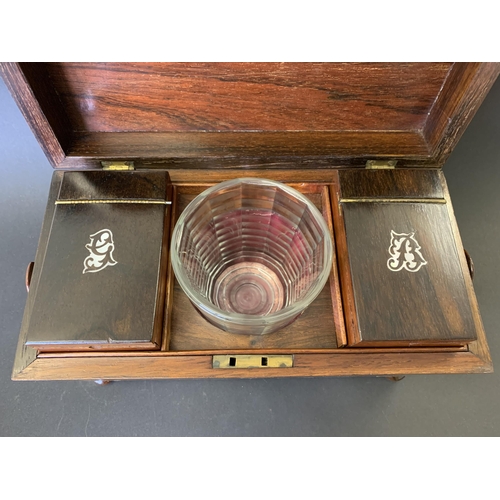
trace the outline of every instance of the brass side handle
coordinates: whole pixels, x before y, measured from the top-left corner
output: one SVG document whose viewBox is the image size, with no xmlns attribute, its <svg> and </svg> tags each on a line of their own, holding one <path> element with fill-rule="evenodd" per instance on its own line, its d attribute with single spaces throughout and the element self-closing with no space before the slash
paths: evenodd
<svg viewBox="0 0 500 500">
<path fill-rule="evenodd" d="M 34 262 L 30 262 L 27 267 L 25 277 L 25 283 L 27 291 L 29 292 L 32 275 L 33 274 Z"/>
<path fill-rule="evenodd" d="M 464 251 L 471 279 L 472 281 L 474 277 L 474 264 L 472 259 L 469 253 L 464 248 Z"/>
</svg>

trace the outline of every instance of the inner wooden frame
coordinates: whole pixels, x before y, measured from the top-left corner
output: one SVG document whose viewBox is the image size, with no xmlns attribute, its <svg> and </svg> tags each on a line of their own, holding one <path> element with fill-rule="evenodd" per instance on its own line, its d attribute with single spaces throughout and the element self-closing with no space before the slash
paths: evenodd
<svg viewBox="0 0 500 500">
<path fill-rule="evenodd" d="M 166 317 L 162 350 L 167 351 L 232 351 L 263 350 L 269 354 L 288 352 L 294 349 L 333 349 L 346 345 L 346 336 L 342 308 L 340 286 L 337 268 L 337 256 L 334 248 L 332 268 L 329 279 L 321 293 L 298 319 L 283 329 L 268 335 L 238 335 L 222 331 L 209 323 L 199 314 L 183 291 L 175 278 L 170 264 L 168 274 L 170 282 L 167 287 Z M 305 183 L 289 185 L 309 198 L 322 213 L 329 227 L 332 241 L 334 240 L 329 184 Z M 175 205 L 172 211 L 172 228 L 182 212 L 195 197 L 213 184 L 180 183 L 174 186 Z"/>
</svg>

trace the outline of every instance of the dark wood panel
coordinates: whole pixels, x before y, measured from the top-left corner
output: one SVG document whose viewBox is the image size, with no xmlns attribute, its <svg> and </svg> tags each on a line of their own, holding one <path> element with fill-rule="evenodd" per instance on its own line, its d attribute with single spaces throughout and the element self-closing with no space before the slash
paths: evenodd
<svg viewBox="0 0 500 500">
<path fill-rule="evenodd" d="M 158 339 L 154 335 L 154 322 L 157 285 L 159 278 L 159 257 L 161 252 L 165 207 L 160 205 L 98 204 L 79 204 L 75 205 L 58 205 L 56 211 L 28 331 L 27 343 L 43 349 L 76 347 L 80 348 L 123 347 L 153 348 Z M 118 263 L 98 272 L 84 272 L 84 263 L 89 255 L 86 245 L 91 244 L 90 235 L 106 228 L 112 231 L 114 246 L 112 258 Z"/>
<path fill-rule="evenodd" d="M 113 203 L 70 203 L 56 206 L 27 330 L 26 344 L 42 350 L 97 349 L 153 349 L 159 346 L 162 325 L 166 255 L 165 231 L 168 227 L 169 206 L 144 203 L 117 204 Z M 166 186 L 168 176 L 167 172 L 152 172 L 153 180 L 163 175 L 162 185 Z M 103 248 L 108 252 L 98 250 L 99 237 L 94 235 L 106 232 Z M 69 178 L 81 177 L 87 180 L 88 173 L 73 172 L 65 175 Z M 108 172 L 95 172 L 105 177 Z M 101 266 L 95 262 L 104 258 Z M 138 179 L 143 180 L 144 172 Z"/>
<path fill-rule="evenodd" d="M 449 70 L 450 63 L 49 63 L 47 67 L 52 83 L 63 101 L 74 130 L 111 132 L 134 131 L 238 131 L 369 130 L 415 130 L 421 128 Z"/>
<path fill-rule="evenodd" d="M 156 200 L 167 200 L 167 187 L 169 183 L 168 177 L 164 172 L 158 171 L 147 172 L 133 171 L 120 172 L 116 171 L 101 171 L 71 172 L 65 172 L 58 200 Z"/>
<path fill-rule="evenodd" d="M 341 185 L 341 197 L 349 199 L 356 198 L 444 198 L 440 174 L 437 169 L 428 170 L 422 169 L 416 170 L 357 170 L 350 169 L 338 171 Z"/>
<path fill-rule="evenodd" d="M 403 345 L 423 345 L 433 343 L 460 343 L 475 340 L 477 335 L 463 273 L 450 223 L 447 206 L 443 204 L 419 203 L 396 204 L 392 203 L 345 203 L 342 208 L 344 215 L 348 251 L 357 319 L 358 331 L 350 328 L 349 339 L 351 345 L 380 345 L 384 342 Z"/>
</svg>

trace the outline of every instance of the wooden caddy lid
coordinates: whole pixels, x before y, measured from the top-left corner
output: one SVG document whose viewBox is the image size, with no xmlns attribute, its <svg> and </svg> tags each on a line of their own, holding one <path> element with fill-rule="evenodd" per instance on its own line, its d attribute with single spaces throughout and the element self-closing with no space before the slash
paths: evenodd
<svg viewBox="0 0 500 500">
<path fill-rule="evenodd" d="M 26 334 L 25 345 L 43 351 L 134 350 L 159 350 L 162 332 L 167 254 L 167 238 L 170 218 L 171 186 L 167 171 L 146 171 L 110 172 L 101 170 L 97 171 L 54 171 L 46 216 L 50 218 L 50 234 L 39 242 L 43 259 L 37 255 L 36 266 L 40 269 L 30 291 L 33 302 Z"/>
<path fill-rule="evenodd" d="M 349 345 L 358 347 L 463 345 L 471 343 L 481 335 L 482 327 L 479 316 L 475 314 L 472 285 L 462 246 L 457 231 L 442 169 L 404 169 L 382 170 L 358 169 L 338 169 L 333 172 L 332 205 L 338 249 L 339 268 L 342 280 L 347 330 Z"/>
<path fill-rule="evenodd" d="M 270 168 L 305 167 L 313 168 L 343 165 L 362 165 L 369 159 L 398 159 L 398 166 L 442 166 L 500 72 L 499 63 L 133 63 L 2 63 L 0 68 L 6 83 L 53 166 L 57 168 L 100 168 L 103 160 L 132 160 L 139 167 L 182 168 L 214 168 L 253 165 Z"/>
</svg>

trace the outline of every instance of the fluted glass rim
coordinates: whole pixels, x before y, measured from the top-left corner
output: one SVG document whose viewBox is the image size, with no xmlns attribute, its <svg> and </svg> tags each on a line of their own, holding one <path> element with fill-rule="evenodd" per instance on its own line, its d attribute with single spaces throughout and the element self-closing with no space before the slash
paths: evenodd
<svg viewBox="0 0 500 500">
<path fill-rule="evenodd" d="M 183 291 L 194 304 L 203 312 L 221 321 L 254 327 L 274 324 L 293 317 L 309 306 L 317 297 L 323 289 L 332 271 L 333 251 L 333 244 L 329 228 L 322 214 L 312 202 L 300 192 L 281 182 L 258 178 L 244 177 L 221 182 L 205 190 L 190 202 L 180 215 L 174 228 L 171 241 L 171 260 L 173 271 Z M 192 288 L 190 280 L 181 262 L 178 252 L 184 228 L 184 222 L 208 197 L 217 192 L 242 183 L 253 184 L 261 186 L 275 187 L 280 189 L 304 203 L 324 233 L 323 268 L 319 277 L 313 285 L 300 300 L 274 313 L 264 316 L 257 316 L 238 313 L 230 313 L 219 308 L 213 304 L 203 295 Z"/>
</svg>

